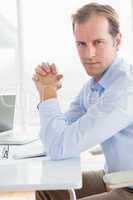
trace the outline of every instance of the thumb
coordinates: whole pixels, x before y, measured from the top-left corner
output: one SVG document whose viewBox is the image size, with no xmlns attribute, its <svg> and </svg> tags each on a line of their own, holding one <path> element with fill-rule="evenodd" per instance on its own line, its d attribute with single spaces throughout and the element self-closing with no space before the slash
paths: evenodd
<svg viewBox="0 0 133 200">
<path fill-rule="evenodd" d="M 60 81 L 63 77 L 63 75 L 62 74 L 58 74 L 57 77 L 57 81 Z"/>
</svg>

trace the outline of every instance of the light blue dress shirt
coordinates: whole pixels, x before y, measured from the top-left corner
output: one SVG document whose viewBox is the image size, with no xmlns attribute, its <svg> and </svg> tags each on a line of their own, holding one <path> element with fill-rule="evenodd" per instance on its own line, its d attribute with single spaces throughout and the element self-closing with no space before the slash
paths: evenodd
<svg viewBox="0 0 133 200">
<path fill-rule="evenodd" d="M 40 126 L 41 124 L 40 136 L 48 155 L 55 160 L 68 158 L 79 155 L 82 152 L 98 144 L 101 144 L 105 157 L 107 173 L 116 171 L 133 169 L 133 113 L 132 115 L 133 107 L 133 83 L 129 73 L 131 66 L 126 63 L 123 59 L 116 57 L 102 77 L 99 82 L 96 82 L 94 78 L 90 80 L 84 85 L 79 94 L 71 104 L 70 109 L 65 113 L 61 112 L 60 106 L 57 98 L 53 98 L 42 102 L 39 104 Z"/>
</svg>

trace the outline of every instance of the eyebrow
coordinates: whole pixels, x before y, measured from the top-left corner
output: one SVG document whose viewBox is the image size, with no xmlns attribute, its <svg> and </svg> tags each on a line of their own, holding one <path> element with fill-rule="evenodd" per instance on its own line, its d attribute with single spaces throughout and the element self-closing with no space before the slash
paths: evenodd
<svg viewBox="0 0 133 200">
<path fill-rule="evenodd" d="M 98 39 L 94 39 L 93 42 L 96 41 L 100 40 L 101 41 L 105 41 L 105 39 L 101 38 L 96 38 Z M 75 40 L 76 43 L 81 43 L 86 44 L 86 42 L 85 41 Z"/>
<path fill-rule="evenodd" d="M 82 41 L 76 41 L 74 42 L 79 43 L 86 44 L 86 42 Z"/>
</svg>

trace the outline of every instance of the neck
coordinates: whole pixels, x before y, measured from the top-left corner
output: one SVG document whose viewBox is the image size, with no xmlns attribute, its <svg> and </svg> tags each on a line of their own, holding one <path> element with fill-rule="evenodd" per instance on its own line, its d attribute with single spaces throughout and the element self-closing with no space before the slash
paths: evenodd
<svg viewBox="0 0 133 200">
<path fill-rule="evenodd" d="M 107 71 L 114 61 L 116 59 L 117 55 L 115 55 L 114 59 L 112 61 L 108 66 L 103 73 L 99 75 L 94 77 L 97 83 L 100 79 L 101 79 L 105 72 Z"/>
</svg>

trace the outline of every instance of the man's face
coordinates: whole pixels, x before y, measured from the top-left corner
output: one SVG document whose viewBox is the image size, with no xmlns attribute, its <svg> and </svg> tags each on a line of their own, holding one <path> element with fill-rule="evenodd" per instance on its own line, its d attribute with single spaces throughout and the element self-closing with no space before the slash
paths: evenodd
<svg viewBox="0 0 133 200">
<path fill-rule="evenodd" d="M 99 80 L 104 72 L 109 66 L 112 62 L 113 60 L 116 56 L 118 47 L 119 47 L 121 39 L 121 36 L 119 32 L 114 38 L 109 32 L 109 25 L 107 20 L 105 17 L 101 16 L 93 15 L 95 16 L 90 17 L 87 21 L 83 23 L 75 24 L 74 33 L 75 36 L 77 49 L 80 57 L 80 59 L 88 75 L 92 76 L 96 78 L 96 80 Z"/>
</svg>

